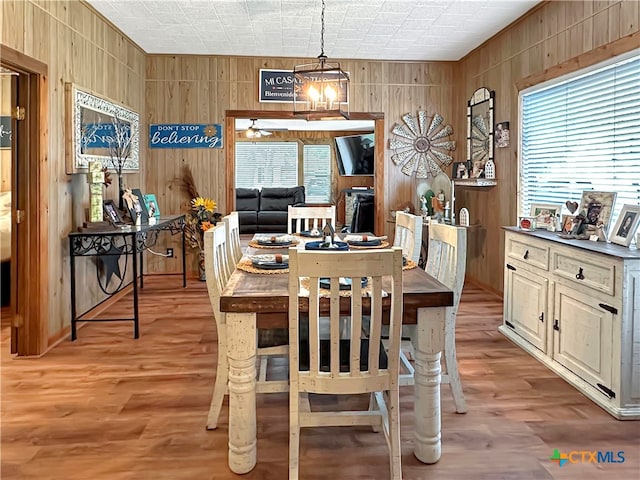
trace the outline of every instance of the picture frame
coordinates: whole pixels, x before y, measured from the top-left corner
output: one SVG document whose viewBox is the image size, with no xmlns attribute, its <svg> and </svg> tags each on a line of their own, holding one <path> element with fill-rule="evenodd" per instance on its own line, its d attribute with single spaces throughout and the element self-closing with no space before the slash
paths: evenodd
<svg viewBox="0 0 640 480">
<path fill-rule="evenodd" d="M 576 215 L 567 215 L 565 214 L 561 216 L 561 232 L 564 234 L 571 234 L 574 228 L 575 224 Z"/>
<path fill-rule="evenodd" d="M 108 221 L 113 225 L 116 226 L 124 224 L 124 222 L 118 210 L 114 201 L 112 200 L 104 200 L 103 205 L 104 219 Z"/>
<path fill-rule="evenodd" d="M 532 203 L 530 207 L 530 217 L 536 217 L 536 228 L 541 229 L 547 229 L 554 224 L 555 220 L 560 214 L 562 208 L 562 204 L 550 204 Z"/>
<path fill-rule="evenodd" d="M 464 162 L 454 162 L 452 169 L 452 175 L 454 179 L 469 179 L 471 174 L 471 161 L 466 161 Z"/>
<path fill-rule="evenodd" d="M 136 198 L 131 203 L 125 198 L 128 210 L 133 224 L 136 224 L 136 219 L 139 212 L 140 216 L 140 223 L 148 223 L 148 215 L 147 210 L 145 206 L 144 200 L 144 196 L 140 189 L 135 188 L 131 190 L 131 194 Z"/>
<path fill-rule="evenodd" d="M 609 232 L 610 225 L 617 192 L 606 192 L 590 190 L 585 190 L 582 194 L 579 210 L 580 214 L 584 215 L 583 225 L 594 225 L 603 224 L 604 232 Z"/>
<path fill-rule="evenodd" d="M 143 199 L 144 197 L 144 204 L 149 218 L 154 217 L 158 219 L 161 215 L 157 200 L 155 194 L 144 194 Z"/>
<path fill-rule="evenodd" d="M 624 246 L 628 248 L 640 223 L 640 206 L 625 204 L 622 209 L 615 225 L 611 232 L 610 242 Z"/>
</svg>

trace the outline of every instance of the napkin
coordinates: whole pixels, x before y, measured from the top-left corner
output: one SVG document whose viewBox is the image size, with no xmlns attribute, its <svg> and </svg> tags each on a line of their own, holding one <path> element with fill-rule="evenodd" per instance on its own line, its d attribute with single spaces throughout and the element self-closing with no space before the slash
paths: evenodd
<svg viewBox="0 0 640 480">
<path fill-rule="evenodd" d="M 348 242 L 367 242 L 379 240 L 381 241 L 387 239 L 387 236 L 362 235 L 358 235 L 350 234 L 345 236 L 344 240 Z"/>
<path fill-rule="evenodd" d="M 282 243 L 291 243 L 293 240 L 293 236 L 289 235 L 275 235 L 271 236 L 265 235 L 260 236 L 256 238 L 258 242 Z"/>
<path fill-rule="evenodd" d="M 255 264 L 280 264 L 278 263 L 288 264 L 289 259 L 289 255 L 273 254 L 262 254 L 260 255 L 253 255 L 249 256 L 250 260 Z"/>
</svg>

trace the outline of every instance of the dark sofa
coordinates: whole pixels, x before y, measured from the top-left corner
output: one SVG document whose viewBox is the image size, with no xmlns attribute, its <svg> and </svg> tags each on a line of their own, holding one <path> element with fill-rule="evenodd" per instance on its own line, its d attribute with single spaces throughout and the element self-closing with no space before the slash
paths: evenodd
<svg viewBox="0 0 640 480">
<path fill-rule="evenodd" d="M 261 188 L 263 189 L 236 188 L 236 209 L 239 215 L 240 233 L 254 233 L 258 232 L 273 233 L 282 233 L 287 231 L 288 205 L 305 205 L 305 189 L 303 185 L 290 188 Z"/>
</svg>

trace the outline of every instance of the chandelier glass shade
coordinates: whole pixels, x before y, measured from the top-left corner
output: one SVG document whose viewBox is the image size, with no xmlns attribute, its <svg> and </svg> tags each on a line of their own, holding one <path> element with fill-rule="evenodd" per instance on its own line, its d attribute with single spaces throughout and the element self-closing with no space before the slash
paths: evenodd
<svg viewBox="0 0 640 480">
<path fill-rule="evenodd" d="M 349 76 L 340 66 L 339 62 L 328 62 L 324 50 L 324 16 L 325 4 L 323 0 L 322 4 L 321 27 L 321 53 L 317 58 L 317 62 L 295 66 L 293 71 L 294 77 L 294 90 L 293 95 L 294 115 L 310 120 L 316 120 L 338 118 L 349 118 Z"/>
</svg>

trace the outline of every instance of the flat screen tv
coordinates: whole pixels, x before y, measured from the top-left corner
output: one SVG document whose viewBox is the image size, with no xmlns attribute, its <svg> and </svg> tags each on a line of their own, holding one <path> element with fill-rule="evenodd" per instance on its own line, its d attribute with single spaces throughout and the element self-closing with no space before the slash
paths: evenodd
<svg viewBox="0 0 640 480">
<path fill-rule="evenodd" d="M 340 176 L 369 175 L 374 175 L 374 133 L 367 134 L 344 136 L 335 138 L 337 164 Z"/>
</svg>

